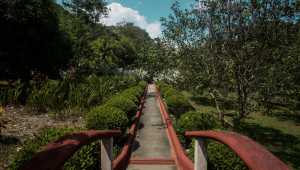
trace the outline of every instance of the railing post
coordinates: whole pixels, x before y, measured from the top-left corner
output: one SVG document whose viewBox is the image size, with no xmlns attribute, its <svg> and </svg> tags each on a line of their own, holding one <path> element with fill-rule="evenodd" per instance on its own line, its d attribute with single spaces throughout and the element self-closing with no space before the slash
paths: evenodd
<svg viewBox="0 0 300 170">
<path fill-rule="evenodd" d="M 194 170 L 207 170 L 207 154 L 204 138 L 196 138 L 195 143 L 195 150 L 194 157 L 195 161 L 194 166 Z"/>
<path fill-rule="evenodd" d="M 100 150 L 101 148 L 101 153 L 100 157 L 101 161 L 101 170 L 112 170 L 112 161 L 113 157 L 112 159 L 113 154 L 112 156 L 113 148 L 113 138 L 111 137 L 109 138 L 102 138 L 101 141 L 101 146 Z"/>
</svg>

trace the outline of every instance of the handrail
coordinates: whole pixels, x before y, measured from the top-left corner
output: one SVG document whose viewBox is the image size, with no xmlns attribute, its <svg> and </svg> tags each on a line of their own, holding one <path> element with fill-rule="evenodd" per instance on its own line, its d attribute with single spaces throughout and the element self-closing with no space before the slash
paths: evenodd
<svg viewBox="0 0 300 170">
<path fill-rule="evenodd" d="M 130 128 L 128 133 L 127 140 L 126 144 L 123 146 L 122 150 L 118 156 L 114 159 L 112 163 L 113 165 L 113 170 L 122 170 L 126 169 L 129 162 L 130 157 L 133 144 L 136 134 L 137 128 L 138 130 L 138 125 L 144 106 L 145 101 L 145 97 L 147 93 L 148 85 L 147 85 L 140 101 L 140 105 L 135 117 L 134 121 Z"/>
<path fill-rule="evenodd" d="M 262 146 L 251 139 L 247 137 L 234 132 L 214 131 L 189 131 L 184 134 L 188 137 L 203 138 L 207 138 L 211 139 L 216 140 L 230 147 L 244 162 L 248 167 L 249 169 L 258 170 L 287 170 L 289 169 L 287 165 L 285 164 L 270 152 L 267 150 Z"/>
<path fill-rule="evenodd" d="M 102 138 L 101 144 L 101 164 L 103 160 L 102 156 L 104 156 L 104 163 L 105 169 L 109 169 L 120 170 L 126 169 L 127 165 L 129 161 L 131 150 L 136 133 L 139 120 L 141 116 L 144 105 L 145 100 L 145 96 L 147 92 L 147 85 L 146 87 L 140 101 L 140 105 L 135 117 L 134 123 L 132 125 L 129 130 L 127 141 L 120 154 L 112 162 L 112 156 L 110 152 L 112 152 L 112 137 L 121 135 L 121 130 L 106 130 L 100 131 L 92 130 L 75 133 L 67 134 L 55 141 L 46 145 L 42 150 L 33 156 L 33 158 L 24 164 L 21 169 L 24 170 L 55 170 L 60 169 L 69 158 L 78 150 L 84 145 L 87 145 L 100 138 Z"/>
<path fill-rule="evenodd" d="M 69 158 L 78 150 L 84 145 L 89 144 L 98 139 L 103 138 L 109 138 L 119 136 L 122 132 L 118 130 L 106 130 L 102 131 L 90 130 L 89 131 L 85 131 L 77 133 L 68 134 L 49 144 L 44 147 L 41 151 L 34 155 L 32 159 L 24 164 L 24 166 L 20 169 L 25 170 L 53 170 L 60 169 Z"/>
<path fill-rule="evenodd" d="M 160 93 L 158 87 L 157 89 L 157 101 L 159 104 L 160 112 L 161 110 L 163 120 L 167 127 L 167 134 L 172 148 L 174 152 L 175 152 L 173 156 L 174 156 L 176 163 L 178 169 L 187 170 L 193 170 L 193 164 L 191 160 L 187 157 L 185 151 L 181 145 L 181 144 L 177 136 L 171 120 L 165 106 L 164 102 L 162 101 Z"/>
</svg>

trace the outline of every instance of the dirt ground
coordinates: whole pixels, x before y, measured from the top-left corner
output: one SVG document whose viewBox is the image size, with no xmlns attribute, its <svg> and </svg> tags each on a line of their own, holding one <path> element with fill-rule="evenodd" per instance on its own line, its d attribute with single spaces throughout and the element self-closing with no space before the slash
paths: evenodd
<svg viewBox="0 0 300 170">
<path fill-rule="evenodd" d="M 0 170 L 6 169 L 13 156 L 13 154 L 21 149 L 21 145 L 26 139 L 33 138 L 41 129 L 49 127 L 83 127 L 84 123 L 83 118 L 79 116 L 70 118 L 63 120 L 58 120 L 53 117 L 46 114 L 33 114 L 29 112 L 22 106 L 15 106 L 9 105 L 2 109 L 2 114 L 0 111 Z"/>
</svg>

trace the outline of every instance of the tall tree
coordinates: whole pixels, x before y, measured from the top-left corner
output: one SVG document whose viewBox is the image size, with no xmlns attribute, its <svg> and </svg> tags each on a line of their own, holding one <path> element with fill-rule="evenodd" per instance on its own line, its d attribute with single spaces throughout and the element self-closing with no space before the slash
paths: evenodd
<svg viewBox="0 0 300 170">
<path fill-rule="evenodd" d="M 87 23 L 91 23 L 95 24 L 99 22 L 101 17 L 105 16 L 107 14 L 107 10 L 108 10 L 106 6 L 106 2 L 102 0 L 63 0 L 63 4 L 68 8 L 70 9 L 73 14 L 82 19 Z"/>
<path fill-rule="evenodd" d="M 224 92 L 228 91 L 228 86 L 234 89 L 237 95 L 238 110 L 238 114 L 236 118 L 237 122 L 249 114 L 251 110 L 251 104 L 249 100 L 260 87 L 267 88 L 266 84 L 275 84 L 270 79 L 266 79 L 265 76 L 269 78 L 281 78 L 274 72 L 274 68 L 287 58 L 286 54 L 290 44 L 294 42 L 294 36 L 298 29 L 295 25 L 297 18 L 296 13 L 295 1 L 283 1 L 279 0 L 271 1 L 267 0 L 259 1 L 240 1 L 228 0 L 224 1 L 218 0 L 206 0 L 198 2 L 196 7 L 190 10 L 180 10 L 179 4 L 175 3 L 172 8 L 174 14 L 167 18 L 161 19 L 165 27 L 164 34 L 169 41 L 179 48 L 181 59 L 183 61 L 182 70 L 186 69 L 190 74 L 186 79 L 193 76 L 199 84 L 205 84 L 212 92 Z M 196 63 L 202 67 L 194 67 L 192 63 Z M 188 83 L 192 85 L 200 86 L 196 83 Z M 275 82 L 287 82 L 282 80 Z"/>
<path fill-rule="evenodd" d="M 56 76 L 58 75 L 58 69 L 64 67 L 72 56 L 69 39 L 59 30 L 58 19 L 56 13 L 56 4 L 51 0 L 18 0 L 12 1 L 8 0 L 0 1 L 0 38 L 0 72 L 1 78 L 19 78 L 28 79 L 33 71 L 38 71 L 49 75 Z"/>
</svg>

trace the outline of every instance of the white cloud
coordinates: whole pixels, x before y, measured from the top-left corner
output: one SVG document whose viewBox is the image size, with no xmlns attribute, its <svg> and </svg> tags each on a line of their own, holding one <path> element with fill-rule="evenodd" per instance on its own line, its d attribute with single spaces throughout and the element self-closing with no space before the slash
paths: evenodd
<svg viewBox="0 0 300 170">
<path fill-rule="evenodd" d="M 116 25 L 121 22 L 130 22 L 139 27 L 145 30 L 149 33 L 150 37 L 155 38 L 160 36 L 161 34 L 161 26 L 160 22 L 157 21 L 153 22 L 148 22 L 146 18 L 143 16 L 136 10 L 123 6 L 119 3 L 114 2 L 110 4 L 109 3 L 108 7 L 110 10 L 108 17 L 102 19 L 102 23 L 108 26 Z"/>
</svg>

